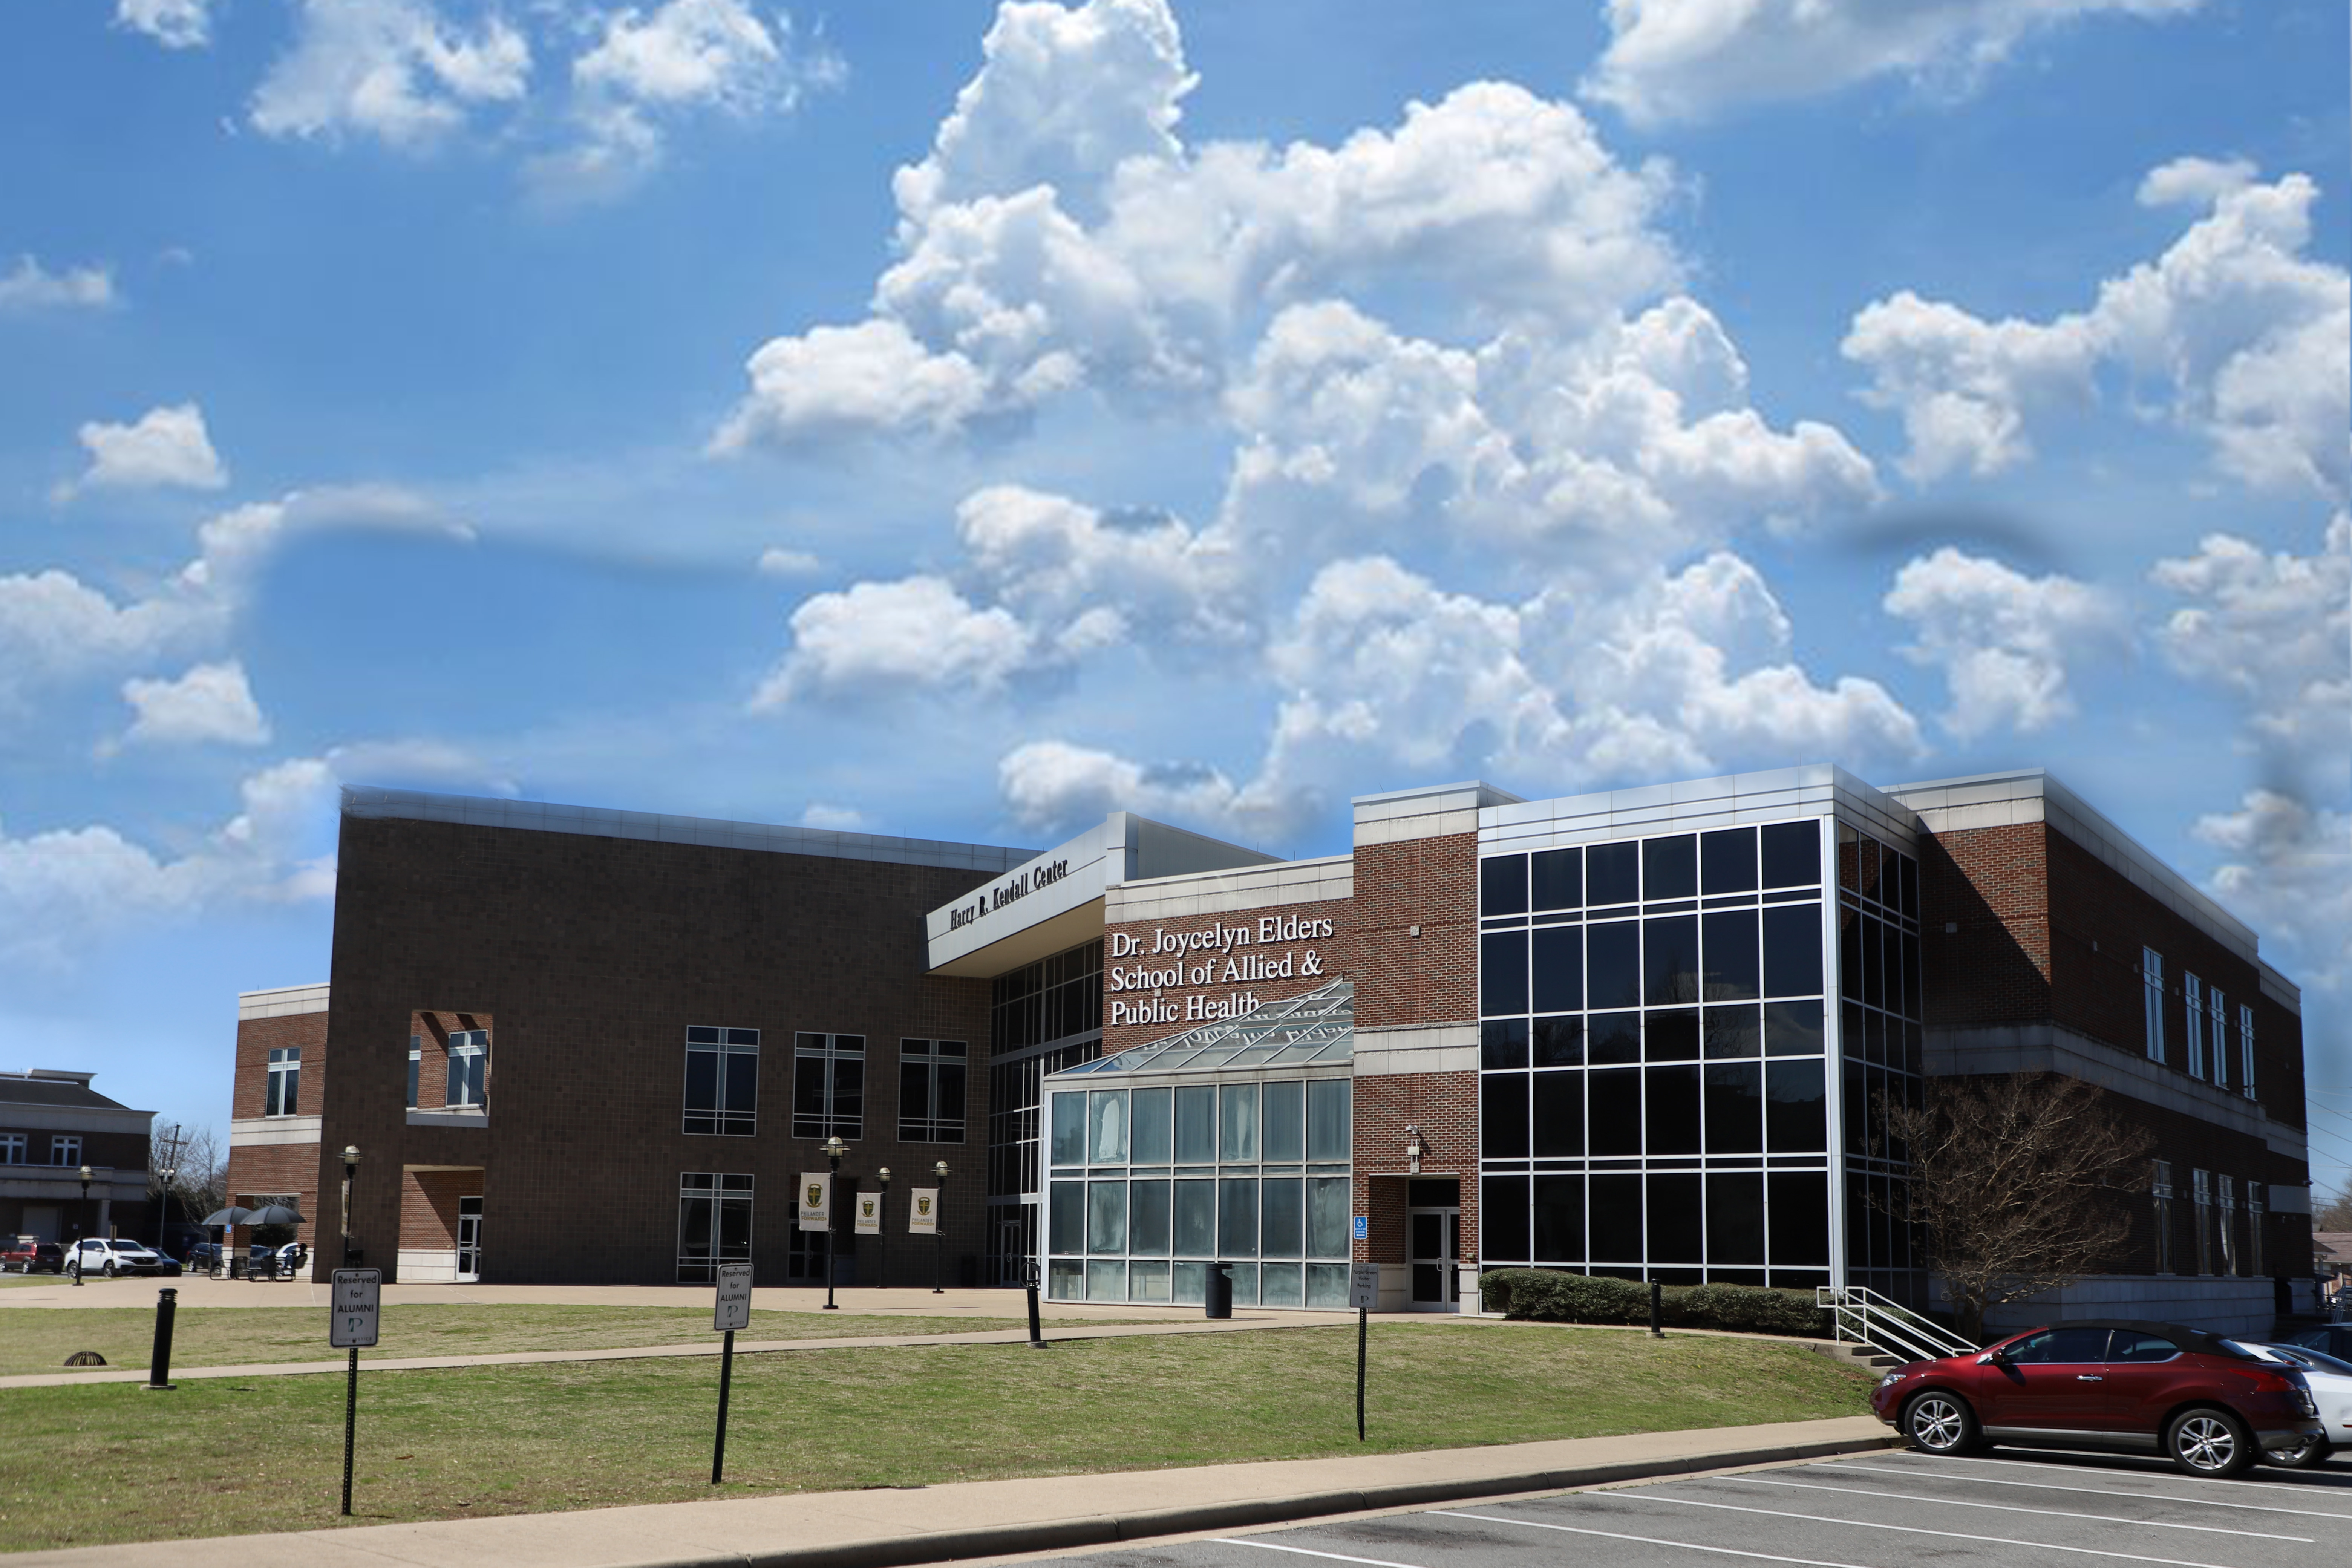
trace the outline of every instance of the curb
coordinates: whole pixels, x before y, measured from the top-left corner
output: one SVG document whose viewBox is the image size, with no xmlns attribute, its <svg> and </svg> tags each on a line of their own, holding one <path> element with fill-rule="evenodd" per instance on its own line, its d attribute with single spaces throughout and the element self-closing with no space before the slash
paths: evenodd
<svg viewBox="0 0 2352 1568">
<path fill-rule="evenodd" d="M 634 1568 L 907 1568 L 957 1560 L 1097 1548 L 1181 1534 L 1281 1525 L 1322 1517 L 1526 1493 L 1559 1491 L 1751 1466 L 1828 1458 L 1897 1447 L 1902 1439 L 1891 1434 L 1880 1437 L 1842 1440 L 1440 1481 L 1418 1482 L 1031 1523 L 999 1525 L 819 1547 L 700 1555 L 636 1564 Z"/>
</svg>

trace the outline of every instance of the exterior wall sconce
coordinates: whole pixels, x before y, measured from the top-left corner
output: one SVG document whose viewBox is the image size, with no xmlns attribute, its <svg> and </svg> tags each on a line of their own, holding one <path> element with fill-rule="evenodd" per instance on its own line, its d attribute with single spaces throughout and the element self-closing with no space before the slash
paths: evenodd
<svg viewBox="0 0 2352 1568">
<path fill-rule="evenodd" d="M 1410 1123 L 1406 1130 L 1407 1142 L 1405 1151 L 1409 1164 L 1409 1171 L 1412 1175 L 1421 1173 L 1424 1148 L 1422 1135 L 1417 1126 Z"/>
</svg>

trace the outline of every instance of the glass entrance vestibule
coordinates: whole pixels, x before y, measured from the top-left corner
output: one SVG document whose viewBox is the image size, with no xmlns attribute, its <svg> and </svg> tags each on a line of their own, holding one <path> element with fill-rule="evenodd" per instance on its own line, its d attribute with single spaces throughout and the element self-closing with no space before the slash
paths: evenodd
<svg viewBox="0 0 2352 1568">
<path fill-rule="evenodd" d="M 1236 1303 L 1305 1309 L 1346 1306 L 1351 1181 L 1353 989 L 1346 981 L 1045 1077 L 1049 1177 L 1042 1264 L 1052 1300 L 1197 1305 L 1203 1300 L 1211 1263 L 1231 1265 Z"/>
</svg>

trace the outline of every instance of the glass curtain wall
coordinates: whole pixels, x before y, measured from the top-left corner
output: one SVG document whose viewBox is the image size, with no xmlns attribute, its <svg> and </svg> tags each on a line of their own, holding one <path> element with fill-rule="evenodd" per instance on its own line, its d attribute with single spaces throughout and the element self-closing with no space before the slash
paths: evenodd
<svg viewBox="0 0 2352 1568">
<path fill-rule="evenodd" d="M 1903 1300 L 1916 1300 L 1924 1279 L 1924 1248 L 1909 1214 L 1906 1152 L 1887 1135 L 1884 1114 L 1889 1106 L 1918 1108 L 1924 1101 L 1918 864 L 1912 856 L 1843 822 L 1837 833 L 1842 1106 L 1847 1281 Z"/>
<path fill-rule="evenodd" d="M 1018 1285 L 1027 1261 L 1035 1256 L 1041 1170 L 1040 1122 L 1044 1076 L 1095 1059 L 1101 1055 L 1100 1004 L 1103 942 L 1097 939 L 999 976 L 992 982 L 986 1187 L 989 1215 L 987 1279 L 999 1285 Z"/>
<path fill-rule="evenodd" d="M 1344 1308 L 1347 1299 L 1352 1120 L 1352 991 L 1345 983 L 1076 1068 L 1047 1080 L 1047 1289 L 1053 1300 L 1194 1304 L 1203 1301 L 1211 1263 L 1231 1264 L 1236 1303 L 1293 1308 Z"/>
<path fill-rule="evenodd" d="M 1480 864 L 1481 1154 L 1480 1258 L 1486 1266 L 1532 1265 L 1632 1279 L 1806 1287 L 1829 1281 L 1832 1147 L 1829 1123 L 1822 818 L 1483 857 Z"/>
</svg>

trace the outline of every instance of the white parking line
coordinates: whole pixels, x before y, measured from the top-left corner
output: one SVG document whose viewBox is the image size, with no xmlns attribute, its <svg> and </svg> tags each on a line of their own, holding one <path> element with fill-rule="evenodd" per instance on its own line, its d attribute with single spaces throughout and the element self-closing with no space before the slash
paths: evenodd
<svg viewBox="0 0 2352 1568">
<path fill-rule="evenodd" d="M 2075 1512 L 1938 1498 L 1918 1494 L 1896 1493 L 1879 1489 L 1847 1488 L 1765 1479 L 1746 1475 L 1732 1475 L 1718 1479 L 1749 1484 L 1835 1492 L 1869 1498 L 1913 1501 L 1937 1506 L 1981 1509 L 2150 1528 L 2166 1528 L 2228 1535 L 2240 1538 L 2263 1539 L 2309 1544 L 2316 1542 L 2310 1538 L 2251 1531 L 2238 1527 L 2201 1526 Z"/>
<path fill-rule="evenodd" d="M 1859 1568 L 1855 1565 L 1780 1555 L 1532 1521 L 1495 1516 L 1484 1516 L 1443 1510 L 1430 1510 L 1430 1514 L 1490 1522 L 1511 1524 L 1602 1538 L 1769 1562 L 1802 1565 L 1806 1568 Z"/>
<path fill-rule="evenodd" d="M 1369 1568 L 1419 1568 L 1419 1565 L 1395 1563 L 1390 1562 L 1318 1551 L 1267 1542 L 1240 1538 L 1213 1538 L 1210 1543 L 1253 1547 L 1365 1565 Z"/>
<path fill-rule="evenodd" d="M 2352 1513 L 2340 1513 L 2226 1501 L 2158 1492 L 2138 1492 L 2097 1489 L 2048 1487 L 2043 1489 L 2094 1491 L 2105 1495 L 2148 1498 L 2201 1506 L 2216 1506 L 2351 1521 Z M 1953 1462 L 1998 1465 L 2007 1468 L 2052 1469 L 2079 1476 L 2100 1473 L 2086 1467 L 2005 1459 L 1982 1459 L 1963 1456 L 1944 1456 L 1927 1465 L 1909 1466 L 1890 1473 L 1933 1473 L 1931 1464 Z M 2242 1490 L 2243 1482 L 2168 1474 L 2154 1479 L 2221 1486 Z M 1990 1478 L 1971 1475 L 1957 1479 L 1996 1484 L 2041 1487 L 2042 1483 L 1998 1481 Z M 2128 1474 L 2147 1474 L 2137 1470 Z"/>
<path fill-rule="evenodd" d="M 1888 1523 L 1801 1514 L 1789 1511 L 1750 1508 L 1635 1490 L 1626 1490 L 1610 1494 L 1623 1500 L 1690 1506 L 1823 1523 L 2052 1551 L 2162 1565 L 2166 1568 L 2224 1568 L 2224 1565 L 2192 1563 L 2138 1554 L 2068 1546 L 2012 1538 L 1991 1537 Z"/>
</svg>

